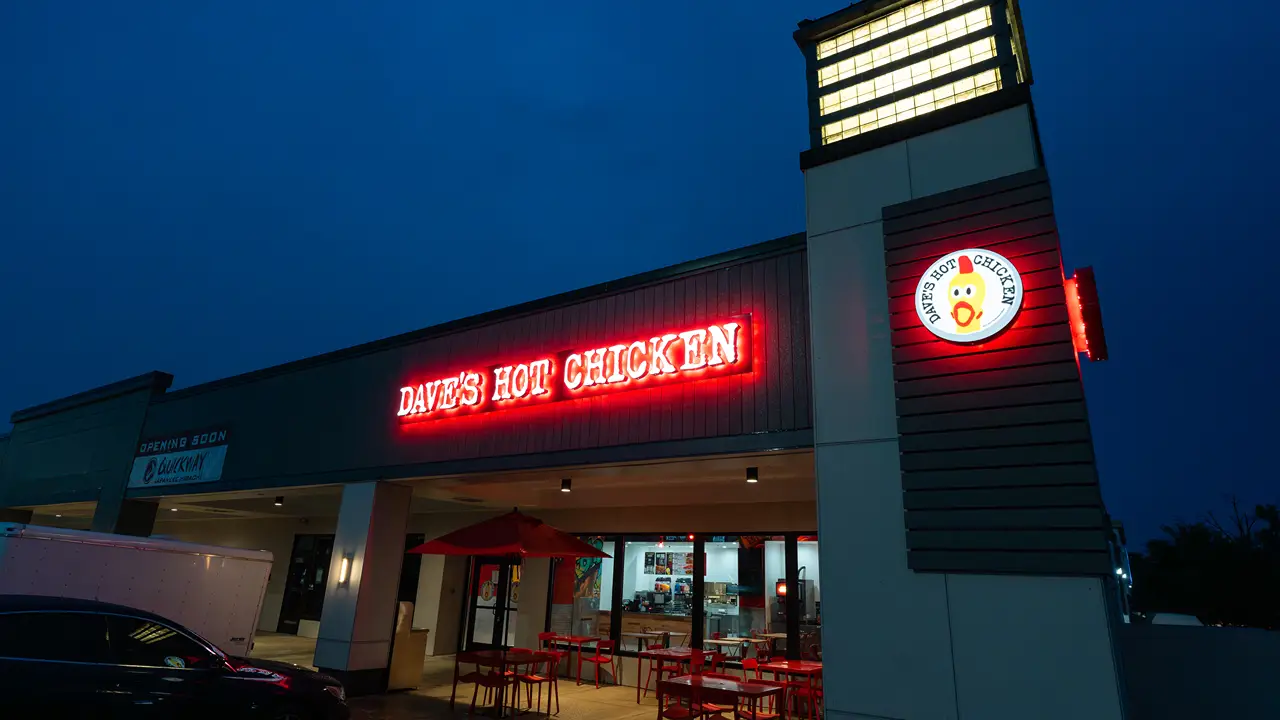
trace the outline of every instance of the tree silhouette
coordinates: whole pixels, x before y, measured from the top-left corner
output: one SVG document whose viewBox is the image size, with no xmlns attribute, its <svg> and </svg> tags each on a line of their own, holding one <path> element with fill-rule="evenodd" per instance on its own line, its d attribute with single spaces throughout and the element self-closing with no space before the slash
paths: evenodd
<svg viewBox="0 0 1280 720">
<path fill-rule="evenodd" d="M 1231 515 L 1221 520 L 1211 512 L 1204 521 L 1193 523 L 1179 523 L 1161 528 L 1168 537 L 1147 542 L 1147 554 L 1132 554 L 1130 560 L 1134 581 L 1133 608 L 1142 613 L 1169 612 L 1194 615 L 1207 624 L 1280 629 L 1280 509 L 1275 505 L 1258 505 L 1251 514 L 1242 510 L 1237 499 L 1231 498 Z"/>
</svg>

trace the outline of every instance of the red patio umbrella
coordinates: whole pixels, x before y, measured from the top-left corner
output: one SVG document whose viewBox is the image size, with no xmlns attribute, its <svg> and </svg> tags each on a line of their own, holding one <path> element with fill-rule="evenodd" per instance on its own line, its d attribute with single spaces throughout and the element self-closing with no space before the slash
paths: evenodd
<svg viewBox="0 0 1280 720">
<path fill-rule="evenodd" d="M 408 552 L 418 554 L 569 558 L 607 558 L 611 556 L 581 540 L 546 524 L 542 521 L 514 510 L 510 513 L 457 530 L 413 548 Z"/>
</svg>

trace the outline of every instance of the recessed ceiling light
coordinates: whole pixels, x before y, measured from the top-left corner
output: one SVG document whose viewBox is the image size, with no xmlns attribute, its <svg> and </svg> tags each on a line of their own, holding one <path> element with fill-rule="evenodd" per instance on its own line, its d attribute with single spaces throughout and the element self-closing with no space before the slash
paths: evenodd
<svg viewBox="0 0 1280 720">
<path fill-rule="evenodd" d="M 753 484 L 758 482 L 759 476 L 759 472 L 757 467 L 748 467 L 746 470 L 746 482 Z"/>
<path fill-rule="evenodd" d="M 274 500 L 274 505 L 277 507 L 282 507 L 284 503 L 284 496 L 276 496 Z"/>
<path fill-rule="evenodd" d="M 571 478 L 564 478 L 561 482 L 560 492 L 567 493 L 571 492 Z"/>
<path fill-rule="evenodd" d="M 172 512 L 177 512 L 178 510 L 178 508 L 174 507 L 169 509 Z"/>
<path fill-rule="evenodd" d="M 57 518 L 61 518 L 63 516 L 60 514 L 55 514 L 56 519 Z"/>
</svg>

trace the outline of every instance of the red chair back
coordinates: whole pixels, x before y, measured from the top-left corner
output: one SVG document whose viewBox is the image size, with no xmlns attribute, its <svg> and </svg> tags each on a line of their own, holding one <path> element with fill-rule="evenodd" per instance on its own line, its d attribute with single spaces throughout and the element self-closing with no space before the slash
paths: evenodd
<svg viewBox="0 0 1280 720">
<path fill-rule="evenodd" d="M 694 650 L 690 656 L 689 660 L 690 668 L 690 674 L 695 675 L 703 674 L 702 673 L 705 662 L 705 656 L 701 651 Z"/>
<path fill-rule="evenodd" d="M 761 676 L 761 672 L 759 669 L 759 661 L 754 658 L 749 658 L 742 661 L 743 678 L 746 679 L 749 671 L 753 673 L 755 679 L 759 679 Z"/>
<path fill-rule="evenodd" d="M 781 688 L 783 692 L 780 695 L 770 696 L 763 701 L 765 705 L 763 708 L 766 712 L 773 712 L 779 704 L 785 705 L 786 694 L 791 688 L 788 682 L 760 679 L 753 679 L 752 683 Z"/>
<path fill-rule="evenodd" d="M 614 642 L 611 640 L 602 640 L 596 643 L 596 657 L 608 660 L 612 658 L 614 650 Z"/>
</svg>

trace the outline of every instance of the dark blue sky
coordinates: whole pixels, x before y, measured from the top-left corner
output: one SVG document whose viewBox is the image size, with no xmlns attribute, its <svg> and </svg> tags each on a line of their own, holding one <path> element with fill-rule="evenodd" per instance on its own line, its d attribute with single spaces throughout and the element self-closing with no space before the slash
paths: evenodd
<svg viewBox="0 0 1280 720">
<path fill-rule="evenodd" d="M 634 4 L 400 2 L 85 0 L 0 3 L 0 414 L 153 369 L 173 372 L 179 386 L 195 384 L 803 230 L 803 184 L 796 157 L 807 141 L 802 57 L 789 37 L 797 21 L 839 9 L 834 1 Z M 1113 360 L 1085 371 L 1107 505 L 1142 538 L 1176 517 L 1193 518 L 1234 492 L 1248 502 L 1280 501 L 1271 445 L 1280 385 L 1272 366 L 1276 223 L 1269 215 L 1276 181 L 1274 6 L 1255 0 L 1215 9 L 1185 0 L 1093 4 L 1023 0 L 1039 118 L 1068 264 L 1096 266 Z"/>
</svg>

